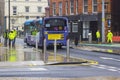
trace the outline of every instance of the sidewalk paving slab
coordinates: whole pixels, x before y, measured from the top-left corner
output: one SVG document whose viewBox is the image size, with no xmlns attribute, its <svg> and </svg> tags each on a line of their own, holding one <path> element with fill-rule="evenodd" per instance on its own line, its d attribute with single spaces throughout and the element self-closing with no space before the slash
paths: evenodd
<svg viewBox="0 0 120 80">
<path fill-rule="evenodd" d="M 45 65 L 43 61 L 22 61 L 18 62 L 0 62 L 0 67 L 17 67 L 30 66 L 40 66 Z"/>
</svg>

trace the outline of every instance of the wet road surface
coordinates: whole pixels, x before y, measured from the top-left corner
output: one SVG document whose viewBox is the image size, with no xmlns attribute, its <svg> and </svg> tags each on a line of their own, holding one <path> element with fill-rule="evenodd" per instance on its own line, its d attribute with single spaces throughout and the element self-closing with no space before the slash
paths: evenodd
<svg viewBox="0 0 120 80">
<path fill-rule="evenodd" d="M 45 64 L 62 63 L 64 64 L 67 63 L 68 61 L 67 57 L 59 54 L 58 53 L 55 57 L 55 54 L 51 52 L 47 51 L 45 55 L 45 61 L 44 60 L 44 54 L 43 54 L 41 49 L 35 49 L 37 48 L 30 46 L 26 46 L 28 45 L 24 44 L 23 39 L 18 39 L 17 38 L 15 47 L 8 47 L 10 46 L 4 47 L 4 45 L 0 46 L 0 61 L 1 67 L 5 65 L 6 66 L 10 66 L 10 65 L 14 66 L 12 65 L 20 66 L 20 63 L 22 67 L 22 64 L 27 65 L 43 65 L 44 63 L 45 62 Z M 69 57 L 69 63 L 67 64 L 71 63 L 71 62 L 76 64 L 87 63 L 87 61 L 82 59 L 70 58 Z M 13 63 L 14 61 L 14 65 Z"/>
</svg>

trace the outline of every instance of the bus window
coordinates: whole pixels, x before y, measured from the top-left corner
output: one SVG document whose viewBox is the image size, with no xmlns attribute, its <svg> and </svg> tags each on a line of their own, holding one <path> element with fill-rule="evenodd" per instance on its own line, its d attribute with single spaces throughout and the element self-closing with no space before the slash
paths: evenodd
<svg viewBox="0 0 120 80">
<path fill-rule="evenodd" d="M 67 24 L 66 20 L 62 19 L 58 18 L 60 19 L 55 18 L 57 19 L 51 19 L 53 18 L 49 19 L 46 19 L 45 22 L 45 26 L 46 30 L 51 30 L 60 31 L 65 29 L 63 28 L 67 26 L 66 22 Z"/>
</svg>

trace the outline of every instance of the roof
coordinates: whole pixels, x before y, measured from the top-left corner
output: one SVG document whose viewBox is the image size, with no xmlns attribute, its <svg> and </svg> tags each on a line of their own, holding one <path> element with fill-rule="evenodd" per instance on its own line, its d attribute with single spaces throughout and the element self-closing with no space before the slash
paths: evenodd
<svg viewBox="0 0 120 80">
<path fill-rule="evenodd" d="M 31 22 L 34 22 L 34 20 L 26 20 L 24 23 L 24 25 L 30 25 Z"/>
</svg>

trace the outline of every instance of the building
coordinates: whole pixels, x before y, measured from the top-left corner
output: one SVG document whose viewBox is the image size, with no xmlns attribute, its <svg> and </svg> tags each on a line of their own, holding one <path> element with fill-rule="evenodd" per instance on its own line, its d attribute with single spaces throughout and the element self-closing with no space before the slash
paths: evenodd
<svg viewBox="0 0 120 80">
<path fill-rule="evenodd" d="M 92 33 L 92 39 L 93 41 L 97 39 L 96 38 L 95 34 L 98 29 L 102 32 L 103 28 L 102 30 L 102 24 L 104 21 L 104 34 L 106 34 L 107 30 L 110 29 L 111 29 L 111 0 L 105 0 L 104 9 L 105 18 L 102 18 L 103 11 L 102 6 L 102 0 L 50 0 L 50 7 L 49 5 L 50 11 L 50 16 L 64 16 L 68 18 L 69 20 L 69 26 L 70 24 L 69 30 L 70 38 L 73 39 L 74 39 L 74 37 L 77 37 L 81 38 L 83 40 L 88 40 L 89 36 L 87 35 L 90 33 Z M 108 23 L 109 20 L 109 25 Z M 73 37 L 71 36 L 75 36 Z"/>
<path fill-rule="evenodd" d="M 4 16 L 3 18 L 4 14 L 4 1 L 2 0 L 0 0 L 0 36 L 4 27 Z"/>
<path fill-rule="evenodd" d="M 24 22 L 25 21 L 29 19 L 33 19 L 40 18 L 45 16 L 45 7 L 48 7 L 48 1 L 46 0 L 0 0 L 0 1 L 4 1 L 2 2 L 5 4 L 1 6 L 4 6 L 4 8 L 1 7 L 2 13 L 4 12 L 4 15 L 0 16 L 3 18 L 4 22 L 4 29 L 10 29 L 8 28 L 12 29 L 15 28 L 19 30 L 23 30 L 22 29 Z M 0 2 L 0 3 L 1 4 L 3 3 Z M 10 6 L 9 4 L 10 2 Z M 10 10 L 10 14 L 9 12 Z M 10 18 L 9 17 L 10 15 Z M 9 21 L 10 20 L 10 23 Z"/>
<path fill-rule="evenodd" d="M 112 0 L 112 4 L 111 7 L 112 5 L 111 11 L 112 23 L 111 22 L 112 27 L 112 31 L 113 31 L 115 36 L 119 36 L 120 37 L 120 7 L 119 9 L 120 3 L 119 5 L 120 1 L 120 0 Z M 120 40 L 120 38 L 118 39 Z M 119 41 L 119 42 L 120 42 L 120 41 Z"/>
</svg>

